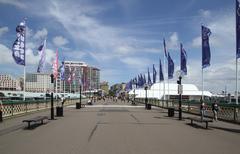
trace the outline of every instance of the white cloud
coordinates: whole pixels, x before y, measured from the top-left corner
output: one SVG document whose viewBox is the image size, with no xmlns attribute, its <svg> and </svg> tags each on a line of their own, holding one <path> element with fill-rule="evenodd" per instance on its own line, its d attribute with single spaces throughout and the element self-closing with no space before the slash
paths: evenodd
<svg viewBox="0 0 240 154">
<path fill-rule="evenodd" d="M 200 36 L 195 38 L 192 40 L 191 46 L 194 47 L 200 47 L 201 45 L 201 37 Z"/>
<path fill-rule="evenodd" d="M 127 57 L 120 60 L 131 68 L 134 68 L 140 70 L 138 71 L 146 70 L 147 66 L 150 66 L 148 65 L 152 64 L 151 60 L 147 59 L 148 58 L 136 57 Z"/>
<path fill-rule="evenodd" d="M 22 8 L 26 8 L 26 7 L 25 3 L 18 0 L 0 0 L 0 3 L 5 4 L 12 5 L 16 7 Z"/>
<path fill-rule="evenodd" d="M 34 34 L 33 38 L 37 40 L 40 39 L 45 39 L 47 36 L 48 32 L 46 28 L 42 28 L 44 29 L 39 30 Z"/>
<path fill-rule="evenodd" d="M 57 36 L 53 38 L 53 41 L 54 45 L 57 45 L 55 46 L 60 47 L 66 45 L 69 41 L 65 38 L 61 36 Z"/>
<path fill-rule="evenodd" d="M 9 48 L 2 44 L 0 44 L 0 57 L 2 57 L 0 61 L 0 64 L 6 64 L 13 63 L 12 52 Z"/>
<path fill-rule="evenodd" d="M 5 26 L 6 27 L 0 27 L 0 36 L 1 36 L 10 30 L 9 29 L 9 28 Z"/>
<path fill-rule="evenodd" d="M 173 32 L 170 36 L 168 40 L 166 40 L 167 51 L 169 48 L 170 50 L 174 50 L 179 49 L 179 42 L 178 33 L 177 32 Z"/>
<path fill-rule="evenodd" d="M 200 9 L 199 12 L 200 16 L 205 17 L 203 18 L 207 18 L 211 16 L 211 14 L 210 10 L 208 10 Z"/>
</svg>

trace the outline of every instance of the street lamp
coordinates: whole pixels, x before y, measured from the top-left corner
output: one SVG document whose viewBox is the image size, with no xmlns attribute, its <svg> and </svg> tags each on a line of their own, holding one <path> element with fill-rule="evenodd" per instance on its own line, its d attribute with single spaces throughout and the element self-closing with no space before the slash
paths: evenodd
<svg viewBox="0 0 240 154">
<path fill-rule="evenodd" d="M 145 109 L 147 109 L 148 100 L 147 95 L 148 86 L 149 85 L 145 84 L 144 89 L 146 93 L 145 94 Z"/>
<path fill-rule="evenodd" d="M 54 120 L 54 112 L 53 99 L 53 94 L 54 86 L 53 88 L 54 79 L 54 75 L 52 74 L 50 75 L 51 79 L 51 83 L 52 87 L 51 92 L 51 120 Z"/>
<path fill-rule="evenodd" d="M 178 87 L 179 101 L 179 120 L 182 120 L 182 94 L 183 88 L 181 82 L 182 77 L 180 76 L 179 75 L 179 80 L 177 80 Z"/>
<path fill-rule="evenodd" d="M 80 98 L 79 103 L 77 101 L 76 105 L 76 109 L 80 109 L 81 107 L 81 91 L 82 87 L 81 86 L 81 82 L 79 87 L 80 89 L 79 90 L 80 96 L 79 100 Z"/>
</svg>

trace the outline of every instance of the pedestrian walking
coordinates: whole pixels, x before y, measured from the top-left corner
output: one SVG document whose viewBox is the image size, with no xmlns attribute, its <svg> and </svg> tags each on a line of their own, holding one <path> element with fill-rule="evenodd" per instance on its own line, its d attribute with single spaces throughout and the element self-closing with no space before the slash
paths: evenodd
<svg viewBox="0 0 240 154">
<path fill-rule="evenodd" d="M 213 118 L 216 122 L 218 118 L 218 113 L 219 109 L 218 105 L 216 101 L 213 102 L 215 103 L 212 103 L 212 104 Z"/>
<path fill-rule="evenodd" d="M 200 101 L 201 103 L 200 108 L 201 120 L 203 121 L 205 115 L 206 107 L 206 106 L 202 99 Z"/>
</svg>

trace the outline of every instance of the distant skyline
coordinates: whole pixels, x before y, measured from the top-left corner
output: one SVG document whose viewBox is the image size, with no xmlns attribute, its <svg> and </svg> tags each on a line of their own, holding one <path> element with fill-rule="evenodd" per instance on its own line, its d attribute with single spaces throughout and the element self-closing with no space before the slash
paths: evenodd
<svg viewBox="0 0 240 154">
<path fill-rule="evenodd" d="M 111 85 L 115 83 L 126 82 L 141 73 L 147 74 L 147 67 L 151 68 L 154 63 L 158 74 L 159 58 L 163 61 L 164 56 L 163 45 L 163 37 L 166 41 L 167 49 L 170 53 L 175 64 L 175 68 L 174 79 L 169 81 L 176 83 L 177 73 L 180 66 L 179 62 L 180 58 L 180 44 L 182 42 L 188 56 L 187 63 L 188 71 L 188 75 L 183 78 L 183 83 L 191 83 L 197 85 L 201 90 L 201 24 L 203 24 L 211 29 L 212 33 L 210 37 L 211 57 L 211 66 L 204 70 L 204 85 L 205 89 L 213 92 L 221 92 L 227 86 L 228 91 L 232 92 L 235 91 L 235 55 L 236 51 L 235 38 L 235 0 L 200 0 L 183 0 L 179 1 L 175 0 L 70 0 L 66 1 L 56 0 L 43 0 L 39 1 L 35 0 L 0 0 L 0 74 L 10 74 L 17 77 L 23 75 L 23 68 L 15 63 L 11 55 L 12 53 L 11 48 L 16 36 L 15 28 L 22 20 L 25 16 L 27 19 L 27 41 L 26 68 L 27 72 L 36 72 L 39 59 L 37 49 L 45 37 L 47 40 L 47 64 L 45 70 L 50 72 L 52 62 L 57 48 L 59 53 L 59 60 L 64 60 L 82 61 L 101 69 L 101 81 L 108 81 Z"/>
</svg>

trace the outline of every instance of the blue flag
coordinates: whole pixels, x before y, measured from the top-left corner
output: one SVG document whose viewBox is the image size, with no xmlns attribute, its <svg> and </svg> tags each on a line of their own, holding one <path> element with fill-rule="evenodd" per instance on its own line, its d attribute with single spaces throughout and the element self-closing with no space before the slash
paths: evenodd
<svg viewBox="0 0 240 154">
<path fill-rule="evenodd" d="M 165 39 L 163 39 L 164 51 L 166 58 L 168 57 L 166 46 Z"/>
<path fill-rule="evenodd" d="M 239 0 L 236 0 L 236 58 L 240 58 L 240 5 Z"/>
<path fill-rule="evenodd" d="M 151 85 L 152 83 L 150 74 L 149 67 L 148 69 L 148 85 Z"/>
<path fill-rule="evenodd" d="M 153 65 L 153 83 L 156 83 L 156 76 L 157 74 L 154 64 Z"/>
<path fill-rule="evenodd" d="M 210 66 L 211 53 L 210 52 L 209 37 L 211 34 L 211 33 L 210 29 L 204 26 L 202 26 L 202 67 L 203 69 L 209 66 Z"/>
<path fill-rule="evenodd" d="M 60 67 L 60 78 L 62 81 L 65 80 L 65 72 L 64 63 L 63 61 Z"/>
<path fill-rule="evenodd" d="M 181 68 L 180 66 L 181 73 L 184 73 L 182 74 L 187 75 L 187 65 L 186 67 L 187 59 L 187 55 L 185 49 L 184 49 L 182 44 L 180 44 L 181 59 Z"/>
<path fill-rule="evenodd" d="M 13 44 L 12 49 L 12 54 L 13 58 L 17 64 L 22 65 L 26 66 L 25 65 L 25 47 L 26 49 L 25 45 L 26 31 L 26 27 L 25 20 L 22 22 L 16 27 L 17 37 Z"/>
<path fill-rule="evenodd" d="M 164 75 L 163 77 L 162 67 L 161 60 L 159 60 L 159 79 L 160 83 L 162 81 L 164 81 Z"/>
<path fill-rule="evenodd" d="M 39 73 L 43 71 L 41 70 L 43 70 L 46 58 L 46 54 L 45 50 L 46 46 L 46 38 L 41 45 L 40 45 L 38 49 L 40 57 L 39 66 L 38 64 L 37 72 Z"/>
<path fill-rule="evenodd" d="M 146 78 L 144 73 L 143 78 L 143 85 L 146 84 Z"/>
<path fill-rule="evenodd" d="M 168 53 L 168 79 L 172 79 L 173 78 L 174 68 L 174 63 L 171 57 L 170 58 L 170 53 Z"/>
</svg>

